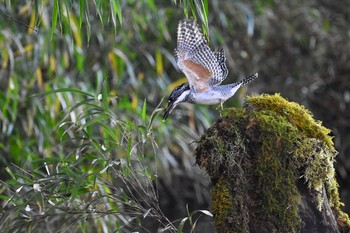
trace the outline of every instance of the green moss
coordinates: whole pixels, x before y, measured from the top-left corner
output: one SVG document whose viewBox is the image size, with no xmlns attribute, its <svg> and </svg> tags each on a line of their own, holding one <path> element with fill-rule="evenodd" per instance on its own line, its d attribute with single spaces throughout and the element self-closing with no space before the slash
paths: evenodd
<svg viewBox="0 0 350 233">
<path fill-rule="evenodd" d="M 247 114 L 254 119 L 260 133 L 260 136 L 257 141 L 261 143 L 261 151 L 258 157 L 254 172 L 257 176 L 257 189 L 261 196 L 260 203 L 257 203 L 260 208 L 259 213 L 260 218 L 273 223 L 279 232 L 283 231 L 294 232 L 299 230 L 301 226 L 301 222 L 298 213 L 298 206 L 300 198 L 295 182 L 299 178 L 296 169 L 293 169 L 294 164 L 288 155 L 293 149 L 293 141 L 299 138 L 297 131 L 293 125 L 282 117 L 272 112 L 264 110 L 265 111 L 253 111 Z M 266 216 L 274 216 L 274 219 L 264 219 Z"/>
<path fill-rule="evenodd" d="M 231 195 L 228 188 L 226 187 L 230 187 L 228 186 L 223 178 L 221 178 L 212 189 L 212 208 L 215 214 L 215 219 L 216 217 L 217 221 L 215 221 L 216 228 L 221 232 L 229 232 L 229 230 L 224 228 L 228 225 L 224 223 L 230 215 L 229 215 L 231 208 L 232 198 L 231 200 Z"/>
<path fill-rule="evenodd" d="M 283 98 L 279 94 L 271 95 L 264 94 L 256 97 L 248 97 L 246 101 L 246 106 L 251 106 L 257 111 L 268 111 L 276 113 L 279 116 L 283 117 L 294 126 L 298 128 L 306 137 L 319 139 L 325 143 L 330 149 L 334 150 L 332 139 L 333 138 L 329 136 L 330 130 L 322 126 L 322 122 L 318 121 L 314 119 L 312 113 L 299 104 L 294 102 L 290 102 Z"/>
<path fill-rule="evenodd" d="M 323 204 L 322 189 L 325 185 L 330 206 L 337 212 L 339 222 L 345 223 L 350 227 L 350 223 L 348 215 L 342 212 L 339 208 L 343 205 L 339 200 L 338 185 L 335 178 L 335 172 L 333 164 L 336 153 L 333 144 L 331 135 L 329 136 L 330 130 L 322 126 L 322 122 L 315 120 L 310 112 L 302 106 L 296 103 L 287 101 L 278 94 L 274 95 L 263 95 L 256 97 L 248 97 L 246 103 L 246 107 L 253 109 L 262 128 L 265 132 L 270 131 L 274 132 L 286 142 L 285 149 L 290 150 L 289 153 L 293 155 L 293 160 L 296 167 L 300 169 L 303 168 L 302 175 L 305 179 L 310 190 L 314 190 L 318 195 L 318 207 L 320 211 Z M 276 143 L 272 145 L 267 145 L 268 149 Z"/>
<path fill-rule="evenodd" d="M 231 184 L 223 177 L 221 177 L 212 190 L 212 209 L 215 214 L 215 224 L 217 232 L 221 232 L 225 233 L 227 232 L 244 233 L 249 232 L 247 225 L 247 216 L 243 214 L 244 210 L 242 210 L 243 204 L 243 200 L 242 195 L 232 195 L 232 191 L 227 187 L 231 187 Z M 232 220 L 235 219 L 235 221 Z"/>
<path fill-rule="evenodd" d="M 317 204 L 320 211 L 324 201 L 328 201 L 338 219 L 339 225 L 350 227 L 349 216 L 339 209 L 343 205 L 340 201 L 337 184 L 333 165 L 336 152 L 333 146 L 332 138 L 328 135 L 330 130 L 322 126 L 320 121 L 314 120 L 310 112 L 299 104 L 287 101 L 278 94 L 274 95 L 264 95 L 248 98 L 243 109 L 227 109 L 222 113 L 225 117 L 214 124 L 203 136 L 196 152 L 197 163 L 204 166 L 215 184 L 213 188 L 213 210 L 216 215 L 217 232 L 228 232 L 227 226 L 233 227 L 239 225 L 242 231 L 235 230 L 230 232 L 245 232 L 253 226 L 248 226 L 249 219 L 240 216 L 254 215 L 255 221 L 260 223 L 266 228 L 256 229 L 262 232 L 276 231 L 281 232 L 297 232 L 303 226 L 298 214 L 298 205 L 300 201 L 300 195 L 296 184 L 300 177 L 304 178 L 310 191 L 316 195 Z M 323 200 L 322 191 L 324 187 L 326 191 L 328 200 Z M 255 203 L 250 200 L 257 200 Z"/>
</svg>

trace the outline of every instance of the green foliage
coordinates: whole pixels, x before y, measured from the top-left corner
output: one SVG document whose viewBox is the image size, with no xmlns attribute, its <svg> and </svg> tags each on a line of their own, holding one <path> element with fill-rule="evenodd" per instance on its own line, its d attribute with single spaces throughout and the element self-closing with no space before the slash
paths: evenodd
<svg viewBox="0 0 350 233">
<path fill-rule="evenodd" d="M 66 109 L 66 117 L 59 122 L 57 136 L 63 144 L 56 149 L 61 148 L 64 152 L 51 155 L 45 153 L 42 158 L 35 154 L 31 155 L 30 162 L 22 163 L 18 161 L 21 167 L 10 165 L 6 170 L 10 178 L 4 183 L 7 191 L 0 197 L 5 201 L 3 212 L 13 220 L 1 223 L 4 229 L 9 229 L 20 231 L 28 227 L 32 230 L 43 228 L 40 222 L 44 219 L 51 223 L 48 227 L 54 227 L 59 223 L 62 228 L 78 229 L 80 227 L 94 229 L 100 224 L 105 224 L 109 225 L 108 229 L 117 229 L 111 224 L 124 218 L 135 218 L 124 226 L 137 224 L 139 217 L 145 218 L 149 215 L 158 218 L 164 227 L 169 225 L 171 229 L 175 229 L 169 221 L 165 222 L 158 204 L 158 196 L 153 186 L 155 176 L 149 168 L 149 164 L 155 163 L 154 156 L 150 157 L 150 151 L 145 152 L 145 148 L 151 148 L 155 143 L 154 138 L 150 136 L 153 127 L 146 128 L 151 118 L 146 115 L 146 101 L 140 116 L 144 120 L 139 124 L 121 120 L 110 108 L 110 101 L 114 98 L 108 95 L 108 86 L 102 86 L 103 92 L 99 95 L 70 88 L 58 89 L 47 93 L 47 95 L 60 95 L 66 99 L 71 93 L 76 95 L 76 99 L 80 97 L 81 101 Z M 49 217 L 59 214 L 63 217 L 58 219 Z M 122 218 L 118 217 L 117 213 L 122 214 Z M 127 209 L 133 210 L 130 214 Z M 28 222 L 24 225 L 20 222 Z M 95 219 L 91 223 L 90 219 Z"/>
<path fill-rule="evenodd" d="M 199 134 L 194 127 L 173 125 L 174 120 L 169 120 L 166 126 L 158 116 L 162 110 L 162 97 L 168 94 L 166 86 L 171 82 L 168 77 L 175 76 L 174 58 L 168 51 L 174 48 L 177 21 L 182 18 L 181 8 L 157 4 L 153 0 L 135 1 L 35 1 L 25 4 L 5 4 L 0 7 L 2 14 L 0 37 L 1 85 L 0 100 L 1 136 L 1 180 L 0 197 L 2 205 L 0 227 L 3 231 L 17 232 L 26 231 L 45 231 L 96 232 L 106 228 L 110 231 L 122 231 L 142 228 L 143 221 L 155 222 L 154 228 L 167 229 L 172 232 L 177 231 L 172 222 L 165 217 L 159 207 L 158 192 L 155 187 L 158 177 L 167 174 L 170 161 L 174 161 L 174 153 L 166 149 L 170 144 L 176 151 L 189 150 L 180 148 Z M 207 26 L 208 6 L 203 14 L 203 7 L 208 5 L 207 1 L 191 3 L 184 1 L 176 4 L 190 6 L 192 14 L 200 13 Z M 203 115 L 199 126 L 208 125 L 207 112 L 201 110 Z M 3 27 L 7 21 L 17 18 L 9 27 Z"/>
</svg>

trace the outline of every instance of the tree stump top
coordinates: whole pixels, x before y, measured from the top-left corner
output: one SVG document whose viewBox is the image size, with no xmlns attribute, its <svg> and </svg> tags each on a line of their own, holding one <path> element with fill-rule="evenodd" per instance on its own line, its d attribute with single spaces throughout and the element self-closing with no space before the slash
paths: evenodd
<svg viewBox="0 0 350 233">
<path fill-rule="evenodd" d="M 247 97 L 245 107 L 241 109 L 226 109 L 223 117 L 216 122 L 203 135 L 195 152 L 197 164 L 206 169 L 213 183 L 212 196 L 212 208 L 215 215 L 215 223 L 218 232 L 315 232 L 327 229 L 333 232 L 347 231 L 350 225 L 349 216 L 340 210 L 342 204 L 339 199 L 338 186 L 333 165 L 336 152 L 333 145 L 332 139 L 329 135 L 330 130 L 322 126 L 321 122 L 313 119 L 312 114 L 302 106 L 284 99 L 278 94 Z M 309 231 L 310 227 L 316 231 Z"/>
</svg>

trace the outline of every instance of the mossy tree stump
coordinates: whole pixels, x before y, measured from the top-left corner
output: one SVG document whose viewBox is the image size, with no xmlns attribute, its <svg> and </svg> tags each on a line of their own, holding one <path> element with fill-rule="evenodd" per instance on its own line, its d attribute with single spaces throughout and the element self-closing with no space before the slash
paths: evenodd
<svg viewBox="0 0 350 233">
<path fill-rule="evenodd" d="M 322 126 L 321 122 L 314 120 L 309 111 L 296 103 L 289 102 L 277 94 L 248 98 L 243 109 L 229 109 L 224 112 L 224 117 L 213 124 L 202 137 L 195 153 L 197 164 L 206 169 L 213 183 L 212 194 L 212 210 L 215 216 L 216 231 L 221 233 L 232 232 L 305 232 L 309 233 L 318 232 L 348 232 L 350 224 L 348 215 L 339 210 L 342 204 L 339 199 L 338 186 L 335 177 L 333 164 L 336 153 L 328 129 Z"/>
</svg>

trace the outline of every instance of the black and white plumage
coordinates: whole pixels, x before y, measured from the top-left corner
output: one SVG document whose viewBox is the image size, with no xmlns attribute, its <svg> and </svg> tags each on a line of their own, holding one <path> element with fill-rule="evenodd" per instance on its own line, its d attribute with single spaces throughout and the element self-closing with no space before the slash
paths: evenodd
<svg viewBox="0 0 350 233">
<path fill-rule="evenodd" d="M 234 95 L 235 93 L 241 86 L 246 84 L 258 77 L 257 73 L 249 76 L 246 78 L 238 82 L 226 85 L 220 85 L 222 81 L 228 76 L 228 70 L 226 66 L 226 59 L 223 48 L 219 48 L 215 53 L 209 47 L 200 29 L 194 20 L 186 20 L 184 21 L 180 21 L 177 32 L 177 47 L 175 50 L 175 56 L 178 66 L 188 79 L 188 84 L 184 83 L 174 89 L 170 95 L 168 100 L 168 104 L 163 119 L 166 119 L 174 108 L 181 102 L 187 102 L 197 104 L 204 104 L 209 105 L 214 104 L 218 104 L 222 105 L 225 101 Z"/>
<path fill-rule="evenodd" d="M 178 66 L 188 79 L 191 90 L 198 92 L 203 92 L 209 88 L 209 86 L 218 85 L 226 78 L 228 71 L 225 64 L 226 58 L 222 49 L 220 49 L 215 53 L 212 52 L 195 21 L 191 20 L 180 21 L 177 33 L 177 49 L 175 50 Z"/>
</svg>

